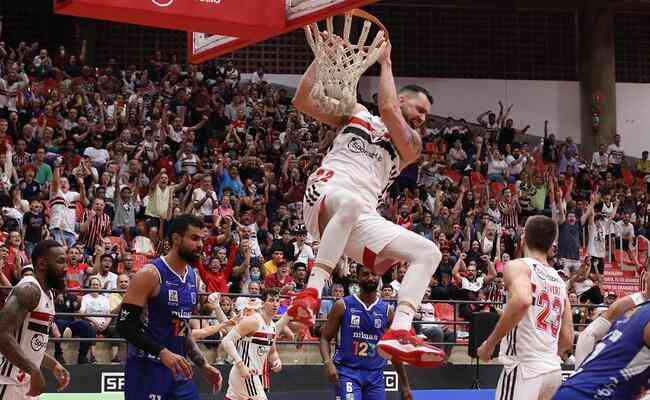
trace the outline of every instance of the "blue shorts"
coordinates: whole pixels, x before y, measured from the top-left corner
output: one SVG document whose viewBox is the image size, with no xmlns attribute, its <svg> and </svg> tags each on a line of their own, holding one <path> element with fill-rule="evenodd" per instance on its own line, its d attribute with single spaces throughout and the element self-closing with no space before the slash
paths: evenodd
<svg viewBox="0 0 650 400">
<path fill-rule="evenodd" d="M 125 385 L 124 390 L 125 396 L 125 400 L 199 400 L 200 398 L 196 387 L 192 379 L 175 380 L 170 370 L 162 364 L 157 362 L 131 357 L 127 359 L 125 370 Z"/>
<path fill-rule="evenodd" d="M 339 384 L 335 388 L 337 400 L 384 400 L 385 398 L 383 369 L 377 370 L 369 370 L 355 369 L 339 365 L 336 365 L 339 377 Z"/>
</svg>

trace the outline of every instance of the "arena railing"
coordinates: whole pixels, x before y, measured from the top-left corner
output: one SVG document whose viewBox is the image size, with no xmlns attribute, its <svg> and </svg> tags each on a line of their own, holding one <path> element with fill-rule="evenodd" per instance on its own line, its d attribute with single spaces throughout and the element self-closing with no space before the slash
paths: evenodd
<svg viewBox="0 0 650 400">
<path fill-rule="evenodd" d="M 448 304 L 453 305 L 453 320 L 423 321 L 413 321 L 413 325 L 453 325 L 453 331 L 456 342 L 428 342 L 435 345 L 444 346 L 456 346 L 465 347 L 469 345 L 466 341 L 458 341 L 459 326 L 468 327 L 470 323 L 460 318 L 458 308 L 463 305 L 477 305 L 483 308 L 492 306 L 496 308 L 506 305 L 502 302 L 458 300 L 424 300 L 423 303 Z M 125 343 L 126 339 L 101 337 L 95 338 L 58 338 L 50 337 L 51 342 L 89 342 L 98 343 L 102 342 L 109 343 Z M 104 314 L 74 313 L 58 312 L 55 317 L 68 317 L 79 318 L 90 317 L 113 318 L 119 315 L 108 313 Z M 68 292 L 81 293 L 125 293 L 125 290 L 115 289 L 102 289 L 77 288 L 68 290 Z M 275 343 L 283 345 L 317 345 L 318 341 L 281 340 Z M 221 293 L 222 296 L 234 298 L 241 297 L 259 298 L 260 295 L 236 293 Z M 603 307 L 602 305 L 584 304 L 572 305 L 572 309 L 584 308 L 589 309 Z M 214 315 L 191 315 L 191 319 L 202 320 L 216 320 Z M 211 344 L 218 344 L 222 340 L 214 339 L 200 339 L 196 343 Z M 574 323 L 574 329 L 578 331 L 587 326 L 587 323 Z M 199 296 L 209 296 L 211 292 L 199 292 Z M 396 304 L 397 299 L 383 299 L 388 302 Z M 337 300 L 337 298 L 326 296 L 322 300 Z M 326 322 L 326 319 L 320 319 L 315 320 L 317 324 Z M 0 290 L 8 290 L 13 287 L 0 286 Z M 287 294 L 281 298 L 291 298 Z"/>
</svg>

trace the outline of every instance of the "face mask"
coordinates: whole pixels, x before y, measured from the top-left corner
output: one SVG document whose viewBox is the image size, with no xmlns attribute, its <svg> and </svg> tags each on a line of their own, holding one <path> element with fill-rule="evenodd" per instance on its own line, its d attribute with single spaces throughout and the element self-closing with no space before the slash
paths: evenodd
<svg viewBox="0 0 650 400">
<path fill-rule="evenodd" d="M 275 145 L 274 143 L 273 148 L 274 150 L 278 150 L 280 149 L 280 145 Z"/>
<path fill-rule="evenodd" d="M 250 276 L 251 280 L 257 281 L 260 280 L 260 272 L 251 272 Z"/>
</svg>

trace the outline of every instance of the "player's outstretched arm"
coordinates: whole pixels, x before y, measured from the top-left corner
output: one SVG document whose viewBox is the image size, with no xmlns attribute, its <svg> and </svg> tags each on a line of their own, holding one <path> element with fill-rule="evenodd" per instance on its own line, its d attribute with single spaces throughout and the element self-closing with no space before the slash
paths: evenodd
<svg viewBox="0 0 650 400">
<path fill-rule="evenodd" d="M 520 261 L 516 260 L 508 263 L 504 271 L 504 282 L 507 290 L 510 296 L 495 328 L 486 341 L 482 344 L 478 350 L 478 354 L 481 360 L 488 362 L 496 346 L 506 334 L 512 330 L 525 315 L 532 302 L 532 292 L 531 287 L 530 272 L 526 265 Z"/>
<path fill-rule="evenodd" d="M 156 341 L 145 328 L 142 322 L 142 313 L 150 297 L 159 290 L 160 275 L 153 265 L 146 265 L 136 273 L 129 286 L 123 300 L 119 318 L 117 324 L 117 330 L 123 338 L 140 350 L 160 358 L 161 362 L 177 376 L 191 378 L 193 374 L 192 368 L 185 358 L 168 350 Z"/>
<path fill-rule="evenodd" d="M 319 344 L 319 348 L 329 382 L 335 385 L 338 385 L 338 374 L 335 366 L 331 358 L 331 342 L 336 336 L 340 326 L 345 310 L 345 305 L 343 300 L 338 299 L 328 314 L 326 323 L 322 330 Z"/>
<path fill-rule="evenodd" d="M 37 396 L 43 392 L 45 388 L 45 381 L 39 367 L 27 358 L 20 346 L 12 334 L 16 331 L 17 327 L 21 326 L 29 313 L 37 307 L 40 300 L 40 289 L 34 284 L 29 283 L 20 285 L 14 288 L 11 294 L 0 311 L 0 354 L 12 364 L 31 376 L 31 379 L 29 396 Z"/>
<path fill-rule="evenodd" d="M 392 70 L 392 62 L 390 57 L 391 49 L 390 42 L 386 41 L 378 60 L 381 69 L 380 76 L 378 96 L 378 106 L 381 118 L 388 130 L 388 133 L 400 156 L 403 162 L 404 167 L 418 160 L 422 149 L 422 143 L 418 132 L 411 128 L 405 119 L 402 113 Z"/>
<path fill-rule="evenodd" d="M 311 117 L 321 122 L 337 128 L 341 127 L 347 120 L 347 116 L 337 116 L 323 112 L 323 108 L 312 98 L 311 93 L 315 83 L 317 66 L 314 60 L 308 68 L 302 78 L 295 93 L 292 103 L 298 111 Z M 354 114 L 366 108 L 357 103 L 352 114 Z"/>
</svg>

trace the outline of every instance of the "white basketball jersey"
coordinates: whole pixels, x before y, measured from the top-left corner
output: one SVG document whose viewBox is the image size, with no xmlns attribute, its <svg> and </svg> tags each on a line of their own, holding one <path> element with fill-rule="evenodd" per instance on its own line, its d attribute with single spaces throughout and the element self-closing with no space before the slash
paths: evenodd
<svg viewBox="0 0 650 400">
<path fill-rule="evenodd" d="M 266 399 L 263 381 L 264 368 L 269 354 L 275 341 L 276 330 L 274 322 L 267 324 L 263 317 L 257 313 L 261 326 L 257 331 L 239 340 L 236 345 L 239 354 L 245 364 L 251 372 L 251 377 L 247 379 L 243 379 L 239 372 L 238 368 L 234 367 L 231 369 L 229 377 L 229 385 L 226 397 L 232 400 Z"/>
<path fill-rule="evenodd" d="M 387 129 L 379 117 L 375 116 L 364 110 L 350 118 L 347 124 L 341 128 L 322 162 L 321 167 L 310 176 L 308 182 L 308 192 L 311 184 L 320 182 L 341 184 L 358 194 L 375 210 L 394 179 L 398 177 L 400 172 L 400 160 L 397 151 L 387 135 Z M 307 198 L 316 194 L 307 192 Z"/>
<path fill-rule="evenodd" d="M 526 263 L 530 270 L 533 301 L 523 318 L 511 332 L 502 339 L 500 346 L 500 360 L 506 368 L 513 368 L 518 365 L 526 379 L 557 370 L 561 369 L 561 359 L 558 355 L 558 338 L 567 297 L 565 283 L 554 269 L 545 265 L 538 261 L 531 258 L 523 258 L 519 260 Z"/>
<path fill-rule="evenodd" d="M 17 285 L 23 285 L 29 283 L 34 284 L 39 287 L 41 294 L 38 306 L 26 316 L 23 323 L 13 334 L 27 359 L 34 363 L 35 365 L 40 366 L 47 347 L 50 327 L 54 319 L 55 311 L 52 293 L 43 291 L 37 279 L 32 276 L 25 276 Z M 22 384 L 29 380 L 29 376 L 0 355 L 0 384 Z"/>
</svg>

